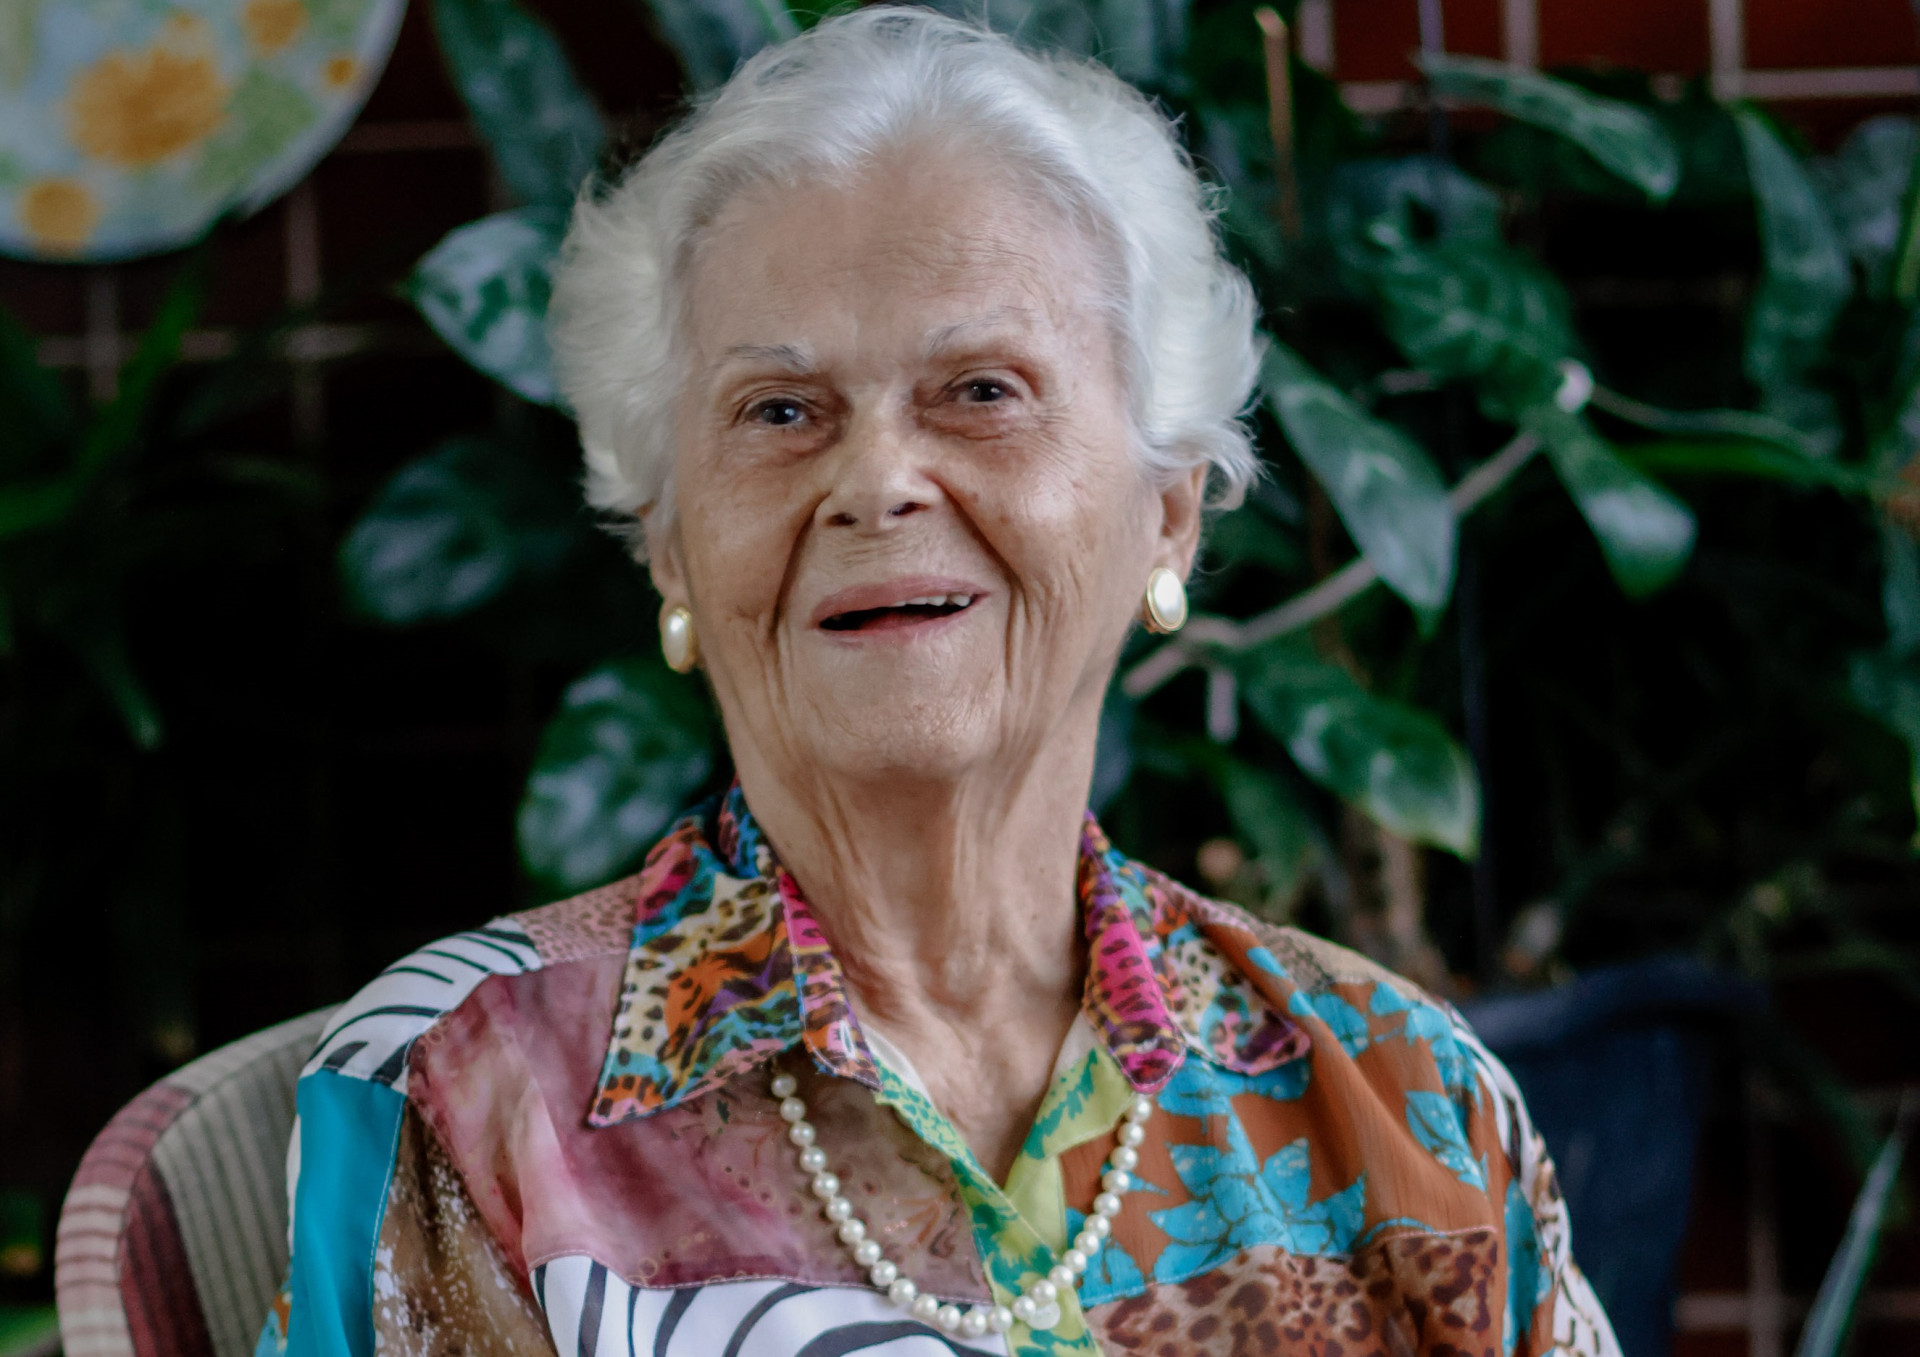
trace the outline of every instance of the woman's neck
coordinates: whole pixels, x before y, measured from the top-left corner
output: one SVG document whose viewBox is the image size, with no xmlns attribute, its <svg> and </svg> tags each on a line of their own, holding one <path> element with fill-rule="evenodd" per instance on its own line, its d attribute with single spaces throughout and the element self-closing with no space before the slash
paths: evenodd
<svg viewBox="0 0 1920 1357">
<path fill-rule="evenodd" d="M 1076 895 L 1077 860 L 1093 754 L 1089 745 L 1026 761 L 1017 776 L 983 775 L 939 783 L 906 777 L 860 782 L 813 775 L 800 785 L 741 760 L 742 785 L 752 812 L 808 899 L 845 973 L 850 999 L 863 1021 L 876 1025 L 914 1064 L 934 1098 L 991 1173 L 1003 1180 L 1019 1150 L 1050 1079 L 1056 1054 L 1080 1006 L 1086 963 Z"/>
</svg>

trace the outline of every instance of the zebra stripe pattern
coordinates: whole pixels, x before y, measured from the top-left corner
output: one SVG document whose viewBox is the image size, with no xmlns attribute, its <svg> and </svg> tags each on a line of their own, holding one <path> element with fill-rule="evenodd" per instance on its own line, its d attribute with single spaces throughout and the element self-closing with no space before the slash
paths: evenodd
<svg viewBox="0 0 1920 1357">
<path fill-rule="evenodd" d="M 532 940 L 515 923 L 504 919 L 436 941 L 386 969 L 335 1013 L 301 1074 L 324 1070 L 381 1083 L 403 1094 L 406 1090 L 407 1058 L 414 1041 L 441 1016 L 455 1008 L 488 976 L 523 974 L 540 968 L 541 962 Z"/>
<path fill-rule="evenodd" d="M 776 1280 L 721 1282 L 669 1290 L 633 1287 L 587 1255 L 570 1255 L 549 1261 L 533 1271 L 534 1288 L 560 1357 L 1008 1357 L 1005 1340 L 997 1336 L 961 1341 L 906 1316 L 876 1291 L 854 1287 L 821 1287 Z"/>
</svg>

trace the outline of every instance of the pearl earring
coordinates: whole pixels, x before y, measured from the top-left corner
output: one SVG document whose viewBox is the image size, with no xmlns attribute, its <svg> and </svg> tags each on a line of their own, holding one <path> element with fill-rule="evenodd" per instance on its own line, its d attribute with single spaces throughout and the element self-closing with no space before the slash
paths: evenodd
<svg viewBox="0 0 1920 1357">
<path fill-rule="evenodd" d="M 1146 587 L 1141 618 L 1149 631 L 1161 634 L 1177 632 L 1186 622 L 1188 614 L 1187 594 L 1180 577 L 1167 567 L 1156 567 L 1150 574 Z"/>
<path fill-rule="evenodd" d="M 666 663 L 674 672 L 683 674 L 691 672 L 699 662 L 699 650 L 692 613 L 685 607 L 676 605 L 663 615 L 661 623 L 661 646 Z"/>
</svg>

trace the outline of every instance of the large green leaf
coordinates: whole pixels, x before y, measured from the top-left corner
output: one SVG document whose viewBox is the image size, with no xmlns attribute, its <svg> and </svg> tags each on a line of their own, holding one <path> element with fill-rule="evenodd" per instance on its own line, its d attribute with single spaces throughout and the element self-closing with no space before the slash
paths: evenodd
<svg viewBox="0 0 1920 1357">
<path fill-rule="evenodd" d="M 1444 483 L 1426 453 L 1400 430 L 1361 409 L 1285 345 L 1272 342 L 1261 366 L 1261 389 L 1297 453 L 1323 485 L 1355 542 L 1387 583 L 1421 614 L 1434 615 L 1444 608 L 1452 587 L 1457 528 Z"/>
<path fill-rule="evenodd" d="M 1668 203 L 1726 206 L 1749 201 L 1744 161 L 1730 113 L 1704 90 L 1702 81 L 1689 82 L 1676 102 L 1655 96 L 1646 73 L 1619 68 L 1605 70 L 1587 68 L 1562 75 L 1566 82 L 1639 112 L 1655 121 L 1678 156 L 1678 182 Z M 1648 205 L 1646 190 L 1610 170 L 1576 142 L 1548 128 L 1509 118 L 1485 135 L 1472 138 L 1463 149 L 1474 172 L 1532 199 L 1602 199 L 1627 207 Z"/>
<path fill-rule="evenodd" d="M 1420 710 L 1368 693 L 1343 669 L 1320 658 L 1303 640 L 1290 636 L 1248 652 L 1237 661 L 1242 696 L 1259 721 L 1285 745 L 1302 772 L 1404 838 L 1445 847 L 1465 857 L 1477 852 L 1480 824 L 1480 794 L 1470 759 L 1435 718 Z"/>
<path fill-rule="evenodd" d="M 1871 292 L 1884 296 L 1890 284 L 1913 163 L 1920 146 L 1920 129 L 1910 117 L 1884 116 L 1868 120 L 1853 131 L 1834 155 L 1815 159 L 1808 166 L 1809 175 L 1828 210 L 1842 244 L 1859 267 Z"/>
<path fill-rule="evenodd" d="M 1457 169 L 1451 162 L 1432 155 L 1353 159 L 1339 164 L 1331 176 L 1327 204 L 1327 220 L 1332 242 L 1344 264 L 1365 274 L 1376 250 L 1375 224 L 1383 225 L 1392 241 L 1421 239 L 1421 224 L 1429 224 L 1437 237 L 1495 243 L 1501 239 L 1501 206 L 1499 195 L 1489 186 Z"/>
<path fill-rule="evenodd" d="M 713 769 L 713 756 L 707 718 L 696 684 L 654 662 L 630 659 L 611 662 L 569 686 L 556 716 L 544 732 L 519 814 L 518 835 L 523 864 L 535 879 L 557 895 L 585 889 L 610 879 L 635 865 Z"/>
<path fill-rule="evenodd" d="M 1608 169 L 1658 201 L 1670 197 L 1680 180 L 1681 160 L 1679 150 L 1656 119 L 1632 105 L 1604 97 L 1539 72 L 1480 58 L 1428 53 L 1416 59 L 1436 93 L 1456 101 L 1490 107 L 1529 124 L 1549 130 L 1573 142 Z"/>
<path fill-rule="evenodd" d="M 1691 511 L 1674 495 L 1628 462 L 1579 415 L 1569 415 L 1549 405 L 1527 411 L 1523 421 L 1544 443 L 1549 460 L 1596 537 L 1615 580 L 1626 593 L 1635 597 L 1655 592 L 1672 581 L 1684 567 L 1692 551 L 1697 528 Z"/>
<path fill-rule="evenodd" d="M 1832 395 L 1807 381 L 1809 372 L 1820 360 L 1835 319 L 1851 292 L 1852 282 L 1843 245 L 1819 193 L 1802 164 L 1758 111 L 1743 107 L 1736 115 L 1757 206 L 1764 264 L 1747 321 L 1744 352 L 1744 372 L 1761 390 L 1763 410 L 1807 432 L 1824 452 L 1838 447 L 1840 429 Z"/>
<path fill-rule="evenodd" d="M 1365 270 L 1389 335 L 1415 365 L 1445 380 L 1464 379 L 1475 383 L 1483 408 L 1493 417 L 1507 419 L 1549 396 L 1562 382 L 1560 366 L 1574 348 L 1569 301 L 1559 281 L 1527 256 L 1498 242 L 1470 239 L 1417 243 L 1382 219 L 1370 228 L 1375 247 Z"/>
<path fill-rule="evenodd" d="M 605 127 L 592 101 L 579 82 L 558 41 L 545 26 L 512 0 L 434 0 L 432 12 L 442 51 L 454 81 L 508 186 L 527 204 L 566 207 L 594 167 L 605 140 Z"/>
<path fill-rule="evenodd" d="M 783 41 L 800 31 L 783 0 L 648 0 L 648 7 L 667 42 L 675 49 L 690 84 L 697 90 L 713 89 L 729 78 L 740 63 L 771 42 Z"/>
<path fill-rule="evenodd" d="M 1901 1166 L 1920 1107 L 1920 1102 L 1911 1092 L 1903 1099 L 1894 1127 L 1874 1161 L 1851 1210 L 1846 1232 L 1828 1267 L 1795 1351 L 1795 1357 L 1841 1357 L 1891 1208 Z"/>
<path fill-rule="evenodd" d="M 551 290 L 551 271 L 565 227 L 565 214 L 557 209 L 535 207 L 500 213 L 457 228 L 421 259 L 404 289 L 434 330 L 465 359 L 527 400 L 554 405 L 559 400 L 546 333 L 546 316 Z"/>
<path fill-rule="evenodd" d="M 553 483 L 537 474 L 524 454 L 486 439 L 453 439 L 402 468 L 379 492 L 342 544 L 338 561 L 349 600 L 359 612 L 386 623 L 403 624 L 460 616 L 496 598 L 513 583 L 549 573 L 565 557 L 577 531 L 570 507 Z"/>
</svg>

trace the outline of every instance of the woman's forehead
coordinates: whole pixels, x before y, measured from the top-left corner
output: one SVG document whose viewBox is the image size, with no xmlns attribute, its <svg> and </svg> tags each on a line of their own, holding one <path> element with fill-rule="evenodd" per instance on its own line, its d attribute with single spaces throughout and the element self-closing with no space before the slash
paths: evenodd
<svg viewBox="0 0 1920 1357">
<path fill-rule="evenodd" d="M 954 175 L 938 183 L 921 174 L 901 177 L 863 176 L 850 183 L 764 190 L 729 206 L 695 256 L 687 299 L 695 346 L 709 362 L 733 358 L 793 367 L 812 366 L 822 345 L 883 334 L 888 344 L 926 357 L 1077 326 L 1083 311 L 1102 303 L 1102 290 L 1085 241 L 1060 213 L 1042 208 L 997 178 Z"/>
</svg>

